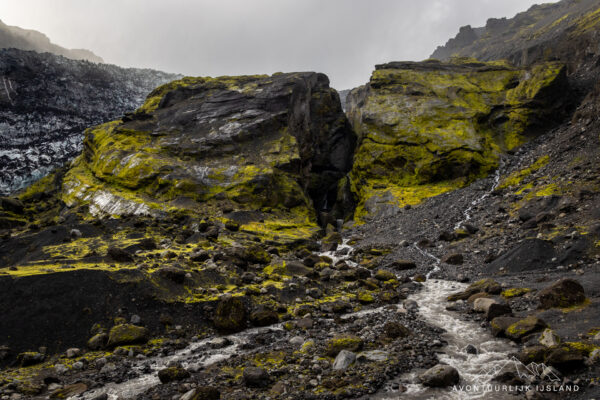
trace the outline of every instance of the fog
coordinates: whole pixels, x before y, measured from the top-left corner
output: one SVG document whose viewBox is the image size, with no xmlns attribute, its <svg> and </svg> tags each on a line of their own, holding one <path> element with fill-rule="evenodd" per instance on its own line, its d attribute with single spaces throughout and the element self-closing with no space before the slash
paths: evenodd
<svg viewBox="0 0 600 400">
<path fill-rule="evenodd" d="M 526 0 L 231 0 L 206 1 L 177 0 L 2 0 L 0 17 L 5 23 L 43 32 L 55 43 L 64 47 L 89 49 L 108 62 L 123 66 L 146 67 L 197 76 L 210 76 L 314 70 L 327 73 L 334 87 L 342 90 L 366 83 L 375 64 L 395 60 L 421 60 L 427 58 L 436 47 L 455 35 L 461 25 L 482 26 L 489 17 L 511 17 L 540 1 Z"/>
</svg>

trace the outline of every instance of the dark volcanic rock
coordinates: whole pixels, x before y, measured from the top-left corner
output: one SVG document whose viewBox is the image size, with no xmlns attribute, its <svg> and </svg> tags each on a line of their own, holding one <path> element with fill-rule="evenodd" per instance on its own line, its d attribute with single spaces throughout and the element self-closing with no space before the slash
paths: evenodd
<svg viewBox="0 0 600 400">
<path fill-rule="evenodd" d="M 42 54 L 17 49 L 0 49 L 0 77 L 7 85 L 0 84 L 0 120 L 2 124 L 0 131 L 0 194 L 7 194 L 25 186 L 45 175 L 52 169 L 72 159 L 80 152 L 84 128 L 121 116 L 123 113 L 135 110 L 153 88 L 178 76 L 151 70 L 126 69 L 104 64 L 95 64 L 84 61 L 77 61 L 47 53 Z"/>
<path fill-rule="evenodd" d="M 246 307 L 242 300 L 238 297 L 228 297 L 220 300 L 213 319 L 216 328 L 224 332 L 237 332 L 242 330 L 246 327 L 247 321 L 247 312 Z"/>
<path fill-rule="evenodd" d="M 158 372 L 158 376 L 162 384 L 164 384 L 185 379 L 190 377 L 190 373 L 186 369 L 179 367 L 169 367 L 164 369 L 163 369 Z"/>
<path fill-rule="evenodd" d="M 445 387 L 453 385 L 458 383 L 460 378 L 457 370 L 451 366 L 447 365 L 438 364 L 425 372 L 419 376 L 419 380 L 421 381 L 423 385 L 431 387 Z"/>
<path fill-rule="evenodd" d="M 545 309 L 556 307 L 568 307 L 581 304 L 586 300 L 584 290 L 580 283 L 572 279 L 566 278 L 558 281 L 540 291 L 538 295 L 538 298 L 540 302 L 540 308 Z"/>
<path fill-rule="evenodd" d="M 551 242 L 538 239 L 527 239 L 512 248 L 490 263 L 489 268 L 489 272 L 496 272 L 500 270 L 511 272 L 520 272 L 547 268 L 552 265 L 552 260 L 555 256 L 555 251 Z"/>
</svg>

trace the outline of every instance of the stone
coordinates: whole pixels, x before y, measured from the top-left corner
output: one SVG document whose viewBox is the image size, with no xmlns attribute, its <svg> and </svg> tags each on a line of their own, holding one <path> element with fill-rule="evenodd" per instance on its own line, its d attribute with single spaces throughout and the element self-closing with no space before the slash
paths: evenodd
<svg viewBox="0 0 600 400">
<path fill-rule="evenodd" d="M 168 383 L 182 380 L 186 379 L 190 377 L 190 372 L 183 368 L 175 366 L 171 367 L 165 368 L 158 372 L 158 376 L 161 383 L 165 384 Z"/>
<path fill-rule="evenodd" d="M 341 350 L 337 355 L 332 366 L 333 370 L 344 370 L 348 368 L 356 359 L 356 354 L 350 351 L 346 350 Z"/>
<path fill-rule="evenodd" d="M 546 347 L 552 347 L 556 346 L 560 344 L 560 337 L 554 333 L 555 332 L 550 329 L 545 329 L 542 333 L 539 340 L 540 344 Z"/>
<path fill-rule="evenodd" d="M 493 336 L 504 336 L 505 331 L 510 326 L 520 320 L 518 318 L 512 317 L 500 316 L 502 317 L 497 317 L 491 320 L 490 325 L 492 332 Z"/>
<path fill-rule="evenodd" d="M 277 313 L 273 310 L 265 306 L 260 306 L 250 314 L 250 320 L 253 325 L 262 327 L 263 326 L 267 326 L 275 324 L 279 321 L 279 317 Z"/>
<path fill-rule="evenodd" d="M 584 290 L 580 283 L 575 280 L 568 278 L 564 278 L 541 290 L 537 296 L 540 303 L 540 308 L 545 309 L 556 307 L 561 307 L 565 308 L 582 304 L 586 299 Z"/>
<path fill-rule="evenodd" d="M 185 393 L 179 400 L 217 400 L 221 399 L 221 395 L 219 390 L 214 387 L 204 386 L 200 386 Z"/>
<path fill-rule="evenodd" d="M 243 302 L 239 297 L 231 297 L 229 298 L 221 299 L 217 306 L 213 320 L 215 326 L 219 331 L 229 333 L 238 332 L 246 328 L 247 320 L 247 314 L 246 307 Z"/>
<path fill-rule="evenodd" d="M 36 352 L 24 352 L 17 355 L 17 361 L 21 367 L 25 367 L 37 364 L 43 362 L 45 358 L 45 354 L 40 353 Z"/>
<path fill-rule="evenodd" d="M 458 253 L 450 253 L 452 254 L 448 254 L 442 258 L 442 262 L 453 265 L 462 265 L 464 261 L 464 258 L 462 254 Z"/>
<path fill-rule="evenodd" d="M 268 385 L 270 381 L 269 375 L 265 369 L 257 367 L 246 367 L 243 371 L 243 379 L 246 386 L 251 387 L 264 387 Z"/>
<path fill-rule="evenodd" d="M 369 351 L 365 351 L 361 352 L 357 355 L 357 360 L 361 362 L 383 362 L 387 361 L 389 357 L 389 353 L 385 351 L 379 350 L 373 350 Z"/>
<path fill-rule="evenodd" d="M 114 247 L 109 247 L 107 252 L 107 256 L 112 260 L 116 262 L 133 262 L 134 260 L 132 255 L 126 251 L 120 248 Z"/>
<path fill-rule="evenodd" d="M 394 279 L 396 279 L 396 275 L 390 271 L 382 269 L 380 269 L 376 271 L 375 276 L 376 279 L 382 281 L 386 281 Z"/>
<path fill-rule="evenodd" d="M 482 297 L 475 299 L 473 303 L 473 308 L 476 312 L 485 313 L 492 304 L 496 304 L 498 303 L 495 299 L 483 297 Z"/>
<path fill-rule="evenodd" d="M 292 337 L 289 342 L 291 345 L 299 347 L 300 346 L 305 342 L 305 339 L 303 337 L 299 336 L 294 336 L 296 337 Z"/>
<path fill-rule="evenodd" d="M 526 336 L 532 333 L 538 332 L 542 330 L 547 327 L 547 324 L 542 320 L 532 315 L 519 320 L 511 325 L 505 329 L 504 334 L 507 337 L 515 341 L 519 341 Z"/>
<path fill-rule="evenodd" d="M 361 349 L 363 345 L 363 341 L 360 337 L 353 335 L 339 335 L 329 340 L 326 345 L 326 355 L 334 357 L 342 350 L 348 350 L 352 352 L 355 352 Z"/>
<path fill-rule="evenodd" d="M 88 340 L 87 345 L 87 347 L 91 350 L 99 350 L 103 348 L 107 345 L 109 337 L 108 334 L 104 333 L 98 333 Z"/>
<path fill-rule="evenodd" d="M 82 351 L 78 348 L 70 348 L 66 350 L 66 357 L 69 358 L 75 358 L 81 355 L 82 353 Z"/>
<path fill-rule="evenodd" d="M 560 345 L 547 350 L 544 357 L 544 362 L 548 365 L 555 367 L 563 373 L 569 373 L 584 366 L 585 358 L 585 354 L 580 350 L 567 346 Z"/>
<path fill-rule="evenodd" d="M 525 239 L 501 255 L 489 264 L 488 271 L 491 273 L 499 272 L 502 267 L 504 271 L 517 273 L 526 271 L 537 270 L 547 268 L 553 263 L 552 260 L 556 255 L 554 247 L 551 242 L 539 239 Z"/>
<path fill-rule="evenodd" d="M 383 328 L 386 335 L 390 338 L 394 339 L 398 338 L 405 337 L 411 334 L 410 330 L 403 325 L 398 322 L 394 321 L 389 321 L 391 322 L 386 322 Z"/>
<path fill-rule="evenodd" d="M 489 305 L 489 306 L 485 312 L 486 321 L 490 321 L 497 317 L 505 315 L 512 315 L 512 311 L 510 306 L 505 303 L 494 303 Z"/>
<path fill-rule="evenodd" d="M 78 239 L 82 237 L 82 232 L 78 229 L 71 229 L 70 233 L 70 237 L 73 239 Z"/>
<path fill-rule="evenodd" d="M 54 391 L 49 395 L 50 399 L 65 399 L 74 397 L 80 395 L 88 390 L 88 386 L 83 383 L 77 383 L 68 385 Z"/>
<path fill-rule="evenodd" d="M 432 387 L 446 387 L 454 385 L 458 383 L 460 379 L 458 372 L 456 369 L 448 365 L 439 364 L 422 373 L 419 377 L 420 382 L 425 386 Z"/>
<path fill-rule="evenodd" d="M 501 293 L 502 289 L 501 285 L 495 281 L 491 279 L 483 279 L 472 284 L 465 290 L 448 296 L 448 301 L 466 300 L 473 295 L 478 293 L 499 294 Z"/>
<path fill-rule="evenodd" d="M 183 284 L 185 280 L 186 276 L 186 272 L 181 268 L 173 267 L 167 266 L 169 267 L 161 267 L 158 271 L 159 276 L 163 278 L 171 281 L 178 284 Z"/>
<path fill-rule="evenodd" d="M 128 324 L 115 325 L 110 331 L 107 346 L 112 348 L 112 347 L 135 344 L 142 344 L 148 342 L 148 330 L 144 327 Z"/>
<path fill-rule="evenodd" d="M 465 352 L 468 354 L 478 354 L 478 350 L 477 349 L 474 345 L 470 344 L 465 347 Z"/>
</svg>

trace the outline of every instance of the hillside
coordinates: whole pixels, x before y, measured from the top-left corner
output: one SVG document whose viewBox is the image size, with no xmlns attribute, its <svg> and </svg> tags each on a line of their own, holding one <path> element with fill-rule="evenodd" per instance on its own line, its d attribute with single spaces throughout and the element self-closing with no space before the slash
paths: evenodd
<svg viewBox="0 0 600 400">
<path fill-rule="evenodd" d="M 96 63 L 103 63 L 103 59 L 87 49 L 67 49 L 52 43 L 46 35 L 40 32 L 33 30 L 25 29 L 15 26 L 10 26 L 0 21 L 0 49 L 6 49 L 13 48 L 28 51 L 35 51 L 41 53 L 46 52 L 66 57 L 75 60 L 85 60 Z"/>
</svg>

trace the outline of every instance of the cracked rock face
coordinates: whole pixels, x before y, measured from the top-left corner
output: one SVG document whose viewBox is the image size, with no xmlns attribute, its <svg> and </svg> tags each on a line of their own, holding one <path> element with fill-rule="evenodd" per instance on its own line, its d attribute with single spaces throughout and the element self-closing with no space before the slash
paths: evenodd
<svg viewBox="0 0 600 400">
<path fill-rule="evenodd" d="M 349 95 L 347 107 L 350 120 L 360 140 L 350 178 L 351 187 L 358 197 L 358 206 L 355 218 L 361 219 L 368 216 L 385 215 L 391 209 L 420 203 L 424 199 L 461 187 L 479 177 L 485 176 L 498 166 L 499 154 L 522 144 L 556 117 L 567 99 L 564 94 L 567 87 L 565 69 L 560 63 L 539 64 L 528 69 L 516 68 L 504 62 L 481 63 L 471 59 L 457 59 L 447 63 L 432 60 L 423 62 L 395 62 L 377 66 L 368 85 L 353 90 Z"/>
<path fill-rule="evenodd" d="M 157 214 L 168 212 L 170 208 L 196 209 L 208 216 L 224 214 L 234 209 L 238 213 L 264 211 L 267 207 L 270 215 L 301 221 L 314 220 L 314 208 L 330 210 L 336 202 L 338 181 L 350 170 L 356 138 L 341 108 L 337 92 L 329 88 L 327 76 L 315 73 L 292 73 L 288 74 L 211 78 L 187 78 L 159 87 L 150 94 L 142 107 L 122 119 L 91 128 L 87 132 L 82 156 L 76 160 L 65 177 L 63 198 L 67 204 L 88 203 L 93 214 Z"/>
<path fill-rule="evenodd" d="M 132 111 L 142 103 L 146 95 L 157 85 L 176 78 L 176 75 L 151 70 L 125 69 L 110 65 L 71 60 L 60 56 L 13 49 L 1 49 L 0 54 L 0 194 L 8 194 L 27 186 L 45 175 L 54 168 L 71 160 L 80 152 L 84 128 L 115 118 L 128 111 Z"/>
</svg>

